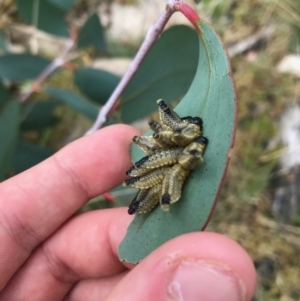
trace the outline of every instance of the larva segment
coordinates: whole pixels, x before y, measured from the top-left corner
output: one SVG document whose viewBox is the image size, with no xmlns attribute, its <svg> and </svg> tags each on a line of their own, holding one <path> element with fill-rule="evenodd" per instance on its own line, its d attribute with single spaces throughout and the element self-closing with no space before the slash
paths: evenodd
<svg viewBox="0 0 300 301">
<path fill-rule="evenodd" d="M 141 168 L 137 168 L 134 166 L 132 166 L 128 171 L 127 169 L 126 174 L 127 176 L 136 177 L 143 176 L 147 174 L 152 171 L 149 169 Z"/>
<path fill-rule="evenodd" d="M 139 213 L 143 213 L 147 212 L 151 210 L 158 204 L 160 195 L 161 187 L 160 183 L 158 185 L 151 187 L 153 188 L 139 190 L 135 198 L 134 198 L 129 206 L 128 213 L 130 214 Z"/>
<path fill-rule="evenodd" d="M 163 180 L 162 185 L 161 197 L 160 202 L 162 210 L 167 211 L 169 210 L 169 205 L 179 200 L 181 196 L 182 187 L 184 183 L 190 172 L 189 171 L 182 168 L 180 164 L 176 164 L 167 172 Z"/>
<path fill-rule="evenodd" d="M 154 120 L 149 120 L 148 125 L 149 123 L 150 128 L 152 129 L 154 133 L 158 133 L 158 132 L 166 130 L 172 130 L 172 129 L 166 126 L 161 124 L 158 122 Z"/>
<path fill-rule="evenodd" d="M 202 134 L 201 131 L 200 126 L 197 124 L 190 123 L 192 124 L 187 124 L 185 127 L 179 128 L 178 129 L 174 131 L 172 139 L 173 142 L 180 146 L 186 146 Z"/>
<path fill-rule="evenodd" d="M 202 130 L 203 123 L 202 119 L 199 117 L 185 116 L 187 117 L 182 117 L 182 119 L 181 117 L 182 121 L 186 121 L 190 124 L 194 124 L 199 126 L 199 127 L 202 132 L 203 128 Z"/>
<path fill-rule="evenodd" d="M 178 128 L 178 124 L 182 123 L 182 121 L 180 117 L 172 110 L 168 107 L 162 99 L 158 99 L 157 102 L 159 110 L 160 121 L 165 125 L 168 127 L 169 127 L 174 130 L 177 128 Z"/>
<path fill-rule="evenodd" d="M 163 179 L 165 175 L 171 168 L 169 167 L 162 167 L 162 168 L 152 171 L 146 175 L 141 177 L 135 177 L 128 179 L 124 181 L 123 186 L 128 186 L 140 189 L 147 189 L 152 187 L 162 182 Z"/>
<path fill-rule="evenodd" d="M 178 160 L 178 162 L 184 169 L 189 170 L 193 170 L 199 165 L 203 162 L 203 154 L 205 149 L 208 142 L 207 138 L 206 138 L 202 136 L 197 139 L 193 142 L 188 145 L 183 151 Z"/>
<path fill-rule="evenodd" d="M 181 153 L 183 149 L 184 148 L 173 148 L 173 149 L 158 151 L 152 154 L 153 155 L 146 156 L 141 159 L 134 164 L 136 168 L 154 169 L 159 167 L 172 165 L 176 164 Z"/>
<path fill-rule="evenodd" d="M 153 138 L 155 141 L 160 147 L 164 149 L 172 147 L 176 147 L 178 145 L 172 141 L 173 136 L 174 132 L 173 131 L 169 131 L 165 130 L 166 131 L 161 131 L 153 134 Z"/>
<path fill-rule="evenodd" d="M 146 153 L 148 154 L 152 154 L 155 151 L 161 149 L 160 145 L 159 145 L 153 137 L 149 136 L 134 136 L 133 138 L 133 142 L 141 149 Z"/>
<path fill-rule="evenodd" d="M 160 122 L 150 120 L 149 124 L 154 133 L 152 137 L 144 136 L 135 136 L 133 140 L 147 155 L 138 161 L 125 173 L 133 178 L 124 181 L 123 185 L 134 187 L 140 189 L 129 207 L 128 214 L 147 212 L 154 208 L 159 201 L 162 209 L 168 211 L 171 203 L 177 202 L 180 198 L 183 185 L 191 171 L 195 169 L 203 160 L 203 156 L 208 140 L 202 136 L 202 119 L 198 117 L 187 116 L 181 118 L 160 99 L 157 102 L 159 108 Z"/>
</svg>

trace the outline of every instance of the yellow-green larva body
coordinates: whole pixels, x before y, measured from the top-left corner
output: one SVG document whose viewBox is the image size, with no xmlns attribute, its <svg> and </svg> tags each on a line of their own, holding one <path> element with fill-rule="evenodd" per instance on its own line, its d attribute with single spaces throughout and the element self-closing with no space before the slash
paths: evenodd
<svg viewBox="0 0 300 301">
<path fill-rule="evenodd" d="M 155 151 L 161 149 L 161 147 L 156 143 L 155 139 L 151 136 L 134 136 L 133 138 L 133 142 L 141 148 L 144 152 L 148 154 L 152 154 Z"/>
<path fill-rule="evenodd" d="M 180 199 L 181 195 L 182 187 L 190 172 L 190 171 L 183 169 L 180 164 L 175 164 L 165 176 L 162 183 L 161 197 L 160 201 L 161 207 L 164 211 L 170 210 L 169 209 L 170 204 L 174 203 Z"/>
<path fill-rule="evenodd" d="M 183 148 L 177 148 L 179 147 L 171 149 L 166 150 L 162 150 L 154 153 L 148 156 L 143 157 L 143 158 L 136 162 L 135 162 L 134 166 L 137 168 L 153 169 L 156 168 L 173 165 L 177 163 L 179 157 L 183 150 Z"/>
<path fill-rule="evenodd" d="M 171 204 L 176 202 L 180 199 L 184 183 L 188 177 L 191 171 L 203 162 L 203 156 L 208 139 L 202 135 L 202 122 L 201 118 L 188 116 L 182 118 L 172 110 L 160 99 L 157 102 L 159 109 L 160 123 L 152 120 L 149 121 L 149 125 L 154 132 L 153 136 L 135 136 L 132 141 L 143 150 L 148 155 L 136 162 L 126 173 L 130 178 L 124 181 L 123 185 L 134 187 L 140 189 L 130 205 L 128 211 L 129 214 L 142 213 L 152 210 L 159 202 L 163 211 L 169 210 Z"/>
<path fill-rule="evenodd" d="M 178 145 L 174 142 L 172 140 L 174 133 L 173 131 L 169 130 L 162 130 L 164 131 L 160 131 L 153 134 L 153 136 L 152 136 L 156 143 L 157 144 L 163 149 L 175 147 Z"/>
<path fill-rule="evenodd" d="M 180 146 L 186 146 L 202 134 L 201 130 L 198 125 L 192 124 L 188 124 L 185 128 L 179 129 L 175 131 L 174 132 L 172 139 L 172 142 Z"/>
<path fill-rule="evenodd" d="M 141 176 L 133 177 L 129 179 L 124 181 L 123 185 L 132 187 L 140 189 L 147 189 L 152 187 L 162 182 L 166 174 L 171 168 L 169 167 L 161 167 L 163 168 L 156 169 L 150 172 L 143 176 Z"/>
<path fill-rule="evenodd" d="M 160 193 L 161 189 L 161 185 L 159 183 L 158 185 L 151 187 L 153 188 L 139 190 L 136 196 L 131 203 L 129 207 L 128 213 L 130 214 L 137 213 L 144 213 L 149 211 L 153 209 L 159 202 Z"/>
<path fill-rule="evenodd" d="M 164 103 L 162 99 L 160 99 L 157 101 L 159 112 L 160 121 L 164 124 L 162 125 L 164 125 L 172 129 L 173 130 L 175 130 L 182 121 L 180 117 Z"/>
<path fill-rule="evenodd" d="M 153 131 L 155 133 L 165 130 L 172 130 L 172 129 L 166 126 L 164 126 L 158 122 L 154 120 L 149 120 L 148 124 L 149 124 L 150 127 Z"/>
</svg>

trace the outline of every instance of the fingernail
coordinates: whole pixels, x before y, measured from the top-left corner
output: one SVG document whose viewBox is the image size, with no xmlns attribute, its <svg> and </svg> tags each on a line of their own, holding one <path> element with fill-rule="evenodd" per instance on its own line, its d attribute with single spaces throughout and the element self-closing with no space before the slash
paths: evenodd
<svg viewBox="0 0 300 301">
<path fill-rule="evenodd" d="M 201 262 L 183 262 L 178 266 L 168 287 L 168 293 L 171 301 L 197 301 L 201 300 L 210 301 L 243 301 L 243 286 L 240 279 L 239 279 L 229 270 L 224 267 L 218 265 L 205 262 Z"/>
</svg>

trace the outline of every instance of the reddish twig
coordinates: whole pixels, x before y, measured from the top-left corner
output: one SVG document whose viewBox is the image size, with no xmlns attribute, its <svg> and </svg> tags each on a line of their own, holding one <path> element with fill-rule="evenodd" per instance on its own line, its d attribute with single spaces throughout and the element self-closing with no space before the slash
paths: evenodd
<svg viewBox="0 0 300 301">
<path fill-rule="evenodd" d="M 106 199 L 106 200 L 110 202 L 114 202 L 115 200 L 113 195 L 109 192 L 106 192 L 101 195 Z"/>
<path fill-rule="evenodd" d="M 182 13 L 191 23 L 199 34 L 201 34 L 200 28 L 199 27 L 197 23 L 200 19 L 200 18 L 197 14 L 191 7 L 186 4 L 182 2 L 176 5 L 176 9 Z"/>
</svg>

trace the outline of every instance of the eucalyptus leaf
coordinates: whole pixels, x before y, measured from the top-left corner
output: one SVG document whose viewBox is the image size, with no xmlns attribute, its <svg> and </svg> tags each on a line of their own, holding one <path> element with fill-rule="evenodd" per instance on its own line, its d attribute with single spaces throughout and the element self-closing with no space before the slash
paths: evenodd
<svg viewBox="0 0 300 301">
<path fill-rule="evenodd" d="M 120 260 L 132 263 L 137 263 L 162 244 L 178 235 L 203 229 L 207 223 L 215 204 L 225 173 L 229 159 L 228 154 L 233 144 L 236 122 L 236 107 L 237 109 L 235 90 L 228 58 L 220 39 L 211 27 L 202 20 L 197 23 L 200 29 L 199 40 L 199 58 L 194 63 L 198 65 L 196 74 L 189 90 L 175 110 L 181 116 L 197 116 L 203 119 L 204 135 L 208 138 L 209 142 L 204 155 L 204 162 L 192 174 L 185 185 L 181 199 L 176 203 L 172 205 L 169 212 L 163 212 L 159 206 L 149 213 L 145 214 L 137 214 L 127 230 L 126 236 L 119 247 Z M 133 146 L 132 155 L 134 163 L 144 155 L 137 148 Z M 178 48 L 183 46 L 182 40 L 177 40 Z M 189 52 L 183 55 L 189 56 Z M 151 101 L 155 103 L 155 98 Z"/>
<path fill-rule="evenodd" d="M 155 100 L 162 98 L 168 103 L 181 99 L 186 94 L 195 75 L 198 57 L 199 44 L 196 32 L 191 27 L 180 25 L 174 26 L 164 32 L 159 39 L 150 50 L 145 59 L 125 90 L 121 98 L 120 104 L 121 108 L 122 118 L 124 122 L 129 123 L 148 115 L 156 110 L 156 105 Z"/>
<path fill-rule="evenodd" d="M 26 104 L 22 107 L 21 116 L 22 114 L 21 125 L 21 130 L 40 130 L 54 125 L 60 120 L 54 116 L 54 112 L 55 108 L 63 103 L 59 102 L 61 101 L 50 100 L 46 101 L 37 101 Z"/>
<path fill-rule="evenodd" d="M 50 62 L 49 60 L 42 57 L 29 54 L 7 54 L 0 56 L 0 77 L 13 81 L 21 81 L 33 79 L 37 77 L 48 65 Z"/>
<path fill-rule="evenodd" d="M 113 92 L 120 80 L 119 77 L 109 72 L 102 70 L 90 68 L 82 68 L 75 72 L 74 80 L 79 89 L 86 95 L 91 99 L 102 105 L 105 104 L 108 99 Z"/>
<path fill-rule="evenodd" d="M 4 36 L 0 31 L 0 53 L 4 52 L 3 53 L 7 52 L 7 50 L 6 41 Z"/>
<path fill-rule="evenodd" d="M 17 140 L 18 133 L 19 127 L 19 105 L 18 101 L 14 100 L 13 101 L 7 102 L 5 106 L 0 109 L 0 146 L 1 144 L 0 151 L 0 181 L 4 180 L 14 152 Z"/>
<path fill-rule="evenodd" d="M 57 7 L 66 12 L 68 12 L 74 5 L 76 1 L 76 0 L 46 0 L 47 1 Z"/>
<path fill-rule="evenodd" d="M 84 115 L 93 120 L 96 119 L 97 115 L 98 115 L 99 107 L 89 101 L 83 97 L 71 91 L 59 88 L 49 87 L 44 90 L 46 93 L 50 95 L 57 100 L 59 100 L 63 103 L 69 106 L 78 112 Z"/>
<path fill-rule="evenodd" d="M 93 13 L 87 20 L 79 32 L 77 46 L 78 44 L 78 48 L 83 48 L 91 46 L 94 46 L 96 50 L 103 51 L 101 52 L 106 52 L 107 50 L 104 33 L 104 31 L 97 13 Z"/>
<path fill-rule="evenodd" d="M 12 169 L 16 174 L 24 171 L 28 169 L 41 162 L 49 157 L 54 154 L 54 151 L 50 149 L 33 144 L 25 140 L 20 138 L 17 143 L 17 146 L 12 160 L 11 167 Z"/>
<path fill-rule="evenodd" d="M 9 94 L 7 90 L 1 82 L 0 83 L 0 111 L 4 105 L 8 102 L 9 98 Z"/>
<path fill-rule="evenodd" d="M 35 26 L 39 29 L 47 32 L 54 35 L 66 37 L 69 36 L 69 30 L 65 15 L 65 9 L 69 7 L 69 3 L 64 4 L 62 3 L 66 1 L 60 1 L 62 5 L 58 6 L 59 1 L 49 0 L 16 0 L 17 10 L 20 16 L 29 24 Z M 68 3 L 71 0 L 67 0 Z M 34 23 L 37 22 L 37 24 Z"/>
</svg>

